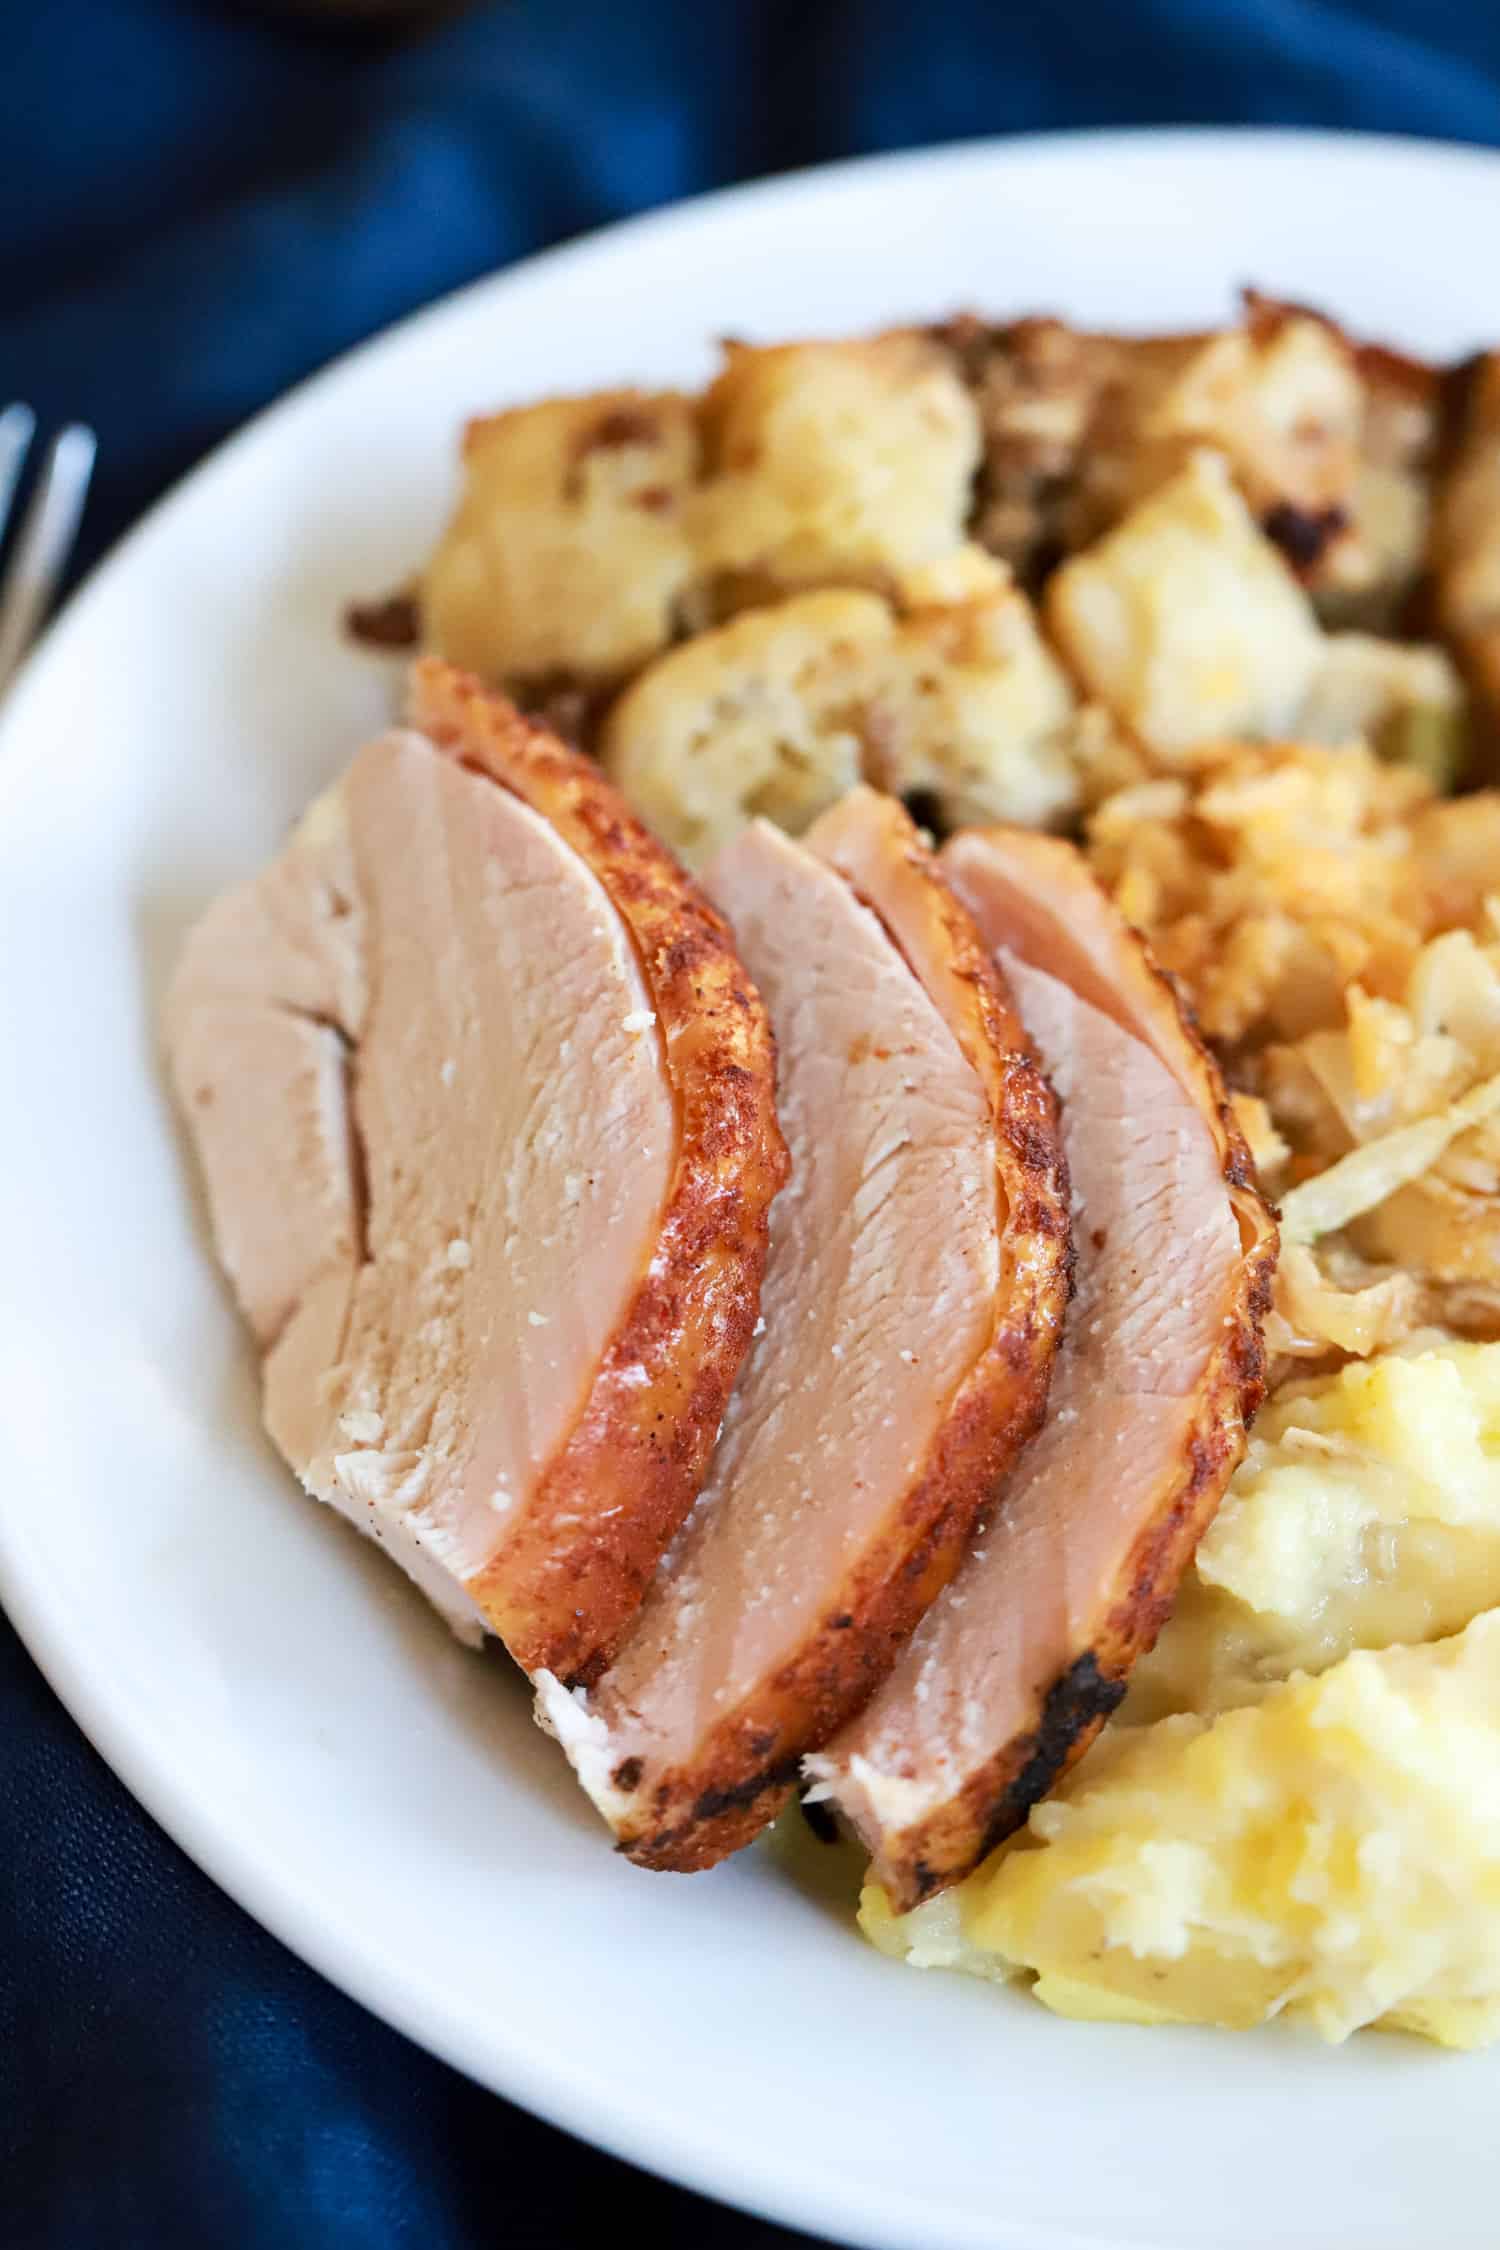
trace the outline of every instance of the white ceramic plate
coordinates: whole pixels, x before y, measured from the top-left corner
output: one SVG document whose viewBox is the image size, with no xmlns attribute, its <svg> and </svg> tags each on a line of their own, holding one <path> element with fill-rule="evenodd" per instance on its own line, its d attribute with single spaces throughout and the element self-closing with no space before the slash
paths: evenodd
<svg viewBox="0 0 1500 2250">
<path fill-rule="evenodd" d="M 1164 135 L 1023 142 L 870 163 L 733 194 L 619 229 L 472 290 L 343 362 L 244 433 L 138 529 L 72 605 L 23 679 L 0 730 L 0 1243 L 0 1587 L 27 1642 L 88 1733 L 165 1826 L 251 1912 L 349 1992 L 478 2079 L 624 2156 L 795 2224 L 898 2250 L 1149 2245 L 1152 2250 L 1429 2250 L 1495 2243 L 1500 2055 L 1463 2059 L 1373 2036 L 1334 2052 L 1286 2032 L 1247 2037 L 1068 2026 L 1016 1993 L 891 1966 L 760 1853 L 691 1881 L 642 1874 L 615 1858 L 500 1662 L 463 1654 L 393 1573 L 331 1516 L 299 1499 L 258 1433 L 250 1359 L 208 1257 L 154 1061 L 153 1006 L 183 927 L 223 882 L 254 867 L 388 707 L 391 671 L 339 641 L 341 601 L 394 584 L 421 555 L 450 498 L 455 425 L 466 412 L 560 386 L 700 377 L 721 332 L 775 338 L 957 308 L 1051 308 L 1107 325 L 1212 321 L 1250 278 L 1420 349 L 1453 354 L 1500 325 L 1475 246 L 1500 238 L 1500 160 L 1476 153 L 1317 137 Z"/>
</svg>

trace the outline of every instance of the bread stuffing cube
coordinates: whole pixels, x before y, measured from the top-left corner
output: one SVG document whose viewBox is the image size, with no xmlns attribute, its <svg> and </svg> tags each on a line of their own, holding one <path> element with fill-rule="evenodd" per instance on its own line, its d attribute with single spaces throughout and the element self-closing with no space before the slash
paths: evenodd
<svg viewBox="0 0 1500 2250">
<path fill-rule="evenodd" d="M 795 344 L 771 349 L 729 345 L 725 367 L 703 399 L 703 429 L 709 472 L 699 515 L 700 566 L 720 587 L 720 608 L 741 598 L 835 581 L 886 587 L 899 572 L 938 559 L 963 544 L 980 444 L 976 410 L 946 355 L 924 335 L 895 332 L 865 340 Z"/>
<path fill-rule="evenodd" d="M 969 577 L 966 600 L 926 603 L 902 614 L 878 595 L 856 590 L 811 592 L 744 614 L 660 657 L 621 697 L 606 722 L 601 750 L 608 771 L 645 817 L 688 861 L 701 864 L 749 819 L 761 814 L 795 834 L 860 778 L 907 797 L 943 827 L 1006 819 L 1044 826 L 1062 821 L 1080 803 L 1080 764 L 1097 736 L 1100 715 L 1081 713 L 1065 674 L 1040 637 L 1030 606 L 998 566 L 987 564 L 982 582 Z"/>
<path fill-rule="evenodd" d="M 1048 584 L 1045 613 L 1054 636 L 1082 686 L 1165 763 L 1206 740 L 1270 737 L 1290 732 L 1321 657 L 1322 639 L 1311 604 L 1278 553 L 1259 529 L 1222 456 L 1204 450 L 1101 541 L 1063 566 Z"/>
<path fill-rule="evenodd" d="M 690 504 L 696 493 L 700 448 L 695 401 L 685 395 L 621 390 L 521 407 L 469 425 L 464 444 L 464 490 L 456 513 L 428 565 L 420 592 L 424 635 L 431 649 L 495 682 L 515 686 L 550 680 L 609 681 L 636 669 L 673 637 L 677 606 L 695 571 Z"/>
</svg>

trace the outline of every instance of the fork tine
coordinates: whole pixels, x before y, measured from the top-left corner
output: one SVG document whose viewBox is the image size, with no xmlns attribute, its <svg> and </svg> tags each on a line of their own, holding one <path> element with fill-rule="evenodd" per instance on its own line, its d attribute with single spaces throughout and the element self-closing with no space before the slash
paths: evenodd
<svg viewBox="0 0 1500 2250">
<path fill-rule="evenodd" d="M 30 408 L 18 402 L 10 405 L 0 414 L 0 537 L 3 535 L 9 511 L 35 429 L 35 417 Z"/>
<path fill-rule="evenodd" d="M 65 428 L 50 447 L 38 476 L 37 486 L 20 527 L 11 563 L 0 585 L 0 694 L 19 664 L 52 598 L 74 542 L 96 454 L 95 433 L 76 423 Z"/>
</svg>

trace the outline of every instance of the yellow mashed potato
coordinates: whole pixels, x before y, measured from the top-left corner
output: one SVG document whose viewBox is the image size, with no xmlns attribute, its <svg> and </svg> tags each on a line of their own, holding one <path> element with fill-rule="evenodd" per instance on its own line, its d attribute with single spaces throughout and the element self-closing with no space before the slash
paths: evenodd
<svg viewBox="0 0 1500 2250">
<path fill-rule="evenodd" d="M 1207 1720 L 1183 1715 L 1145 1730 L 1112 1729 L 1057 1798 L 1036 1808 L 1021 1844 L 1002 1850 L 952 1895 L 894 1921 L 878 1891 L 866 1891 L 861 1921 L 878 1946 L 921 1965 L 1032 1973 L 1037 1997 L 1061 2014 L 1094 2019 L 1250 2026 L 1282 2012 L 1307 2019 L 1330 2041 L 1372 2022 L 1416 2031 L 1450 2046 L 1476 2046 L 1500 2034 L 1500 1616 L 1491 1611 L 1457 1637 L 1422 1647 L 1355 1653 L 1320 1677 L 1297 1677 L 1253 1705 Z"/>
<path fill-rule="evenodd" d="M 1429 1641 L 1458 1631 L 1479 1612 L 1500 1604 L 1500 1346 L 1446 1342 L 1440 1346 L 1351 1363 L 1336 1374 L 1284 1387 L 1255 1423 L 1247 1454 L 1203 1540 L 1157 1648 L 1137 1665 L 1120 1723 L 1141 1725 L 1173 1712 L 1215 1713 L 1255 1700 L 1294 1671 L 1321 1672 L 1353 1650 Z"/>
<path fill-rule="evenodd" d="M 1030 1972 L 1037 1998 L 1063 2014 L 1137 2021 L 1250 2025 L 1282 2012 L 1307 2018 L 1330 2040 L 1375 2022 L 1467 2047 L 1500 2035 L 1500 1345 L 1448 1341 L 1375 1358 L 1282 1390 L 1266 1411 L 1155 1653 L 1141 1664 L 1121 1715 L 1021 1834 L 954 1891 L 899 1919 L 867 1888 L 860 1921 L 876 1945 L 913 1963 L 1002 1978 Z"/>
</svg>

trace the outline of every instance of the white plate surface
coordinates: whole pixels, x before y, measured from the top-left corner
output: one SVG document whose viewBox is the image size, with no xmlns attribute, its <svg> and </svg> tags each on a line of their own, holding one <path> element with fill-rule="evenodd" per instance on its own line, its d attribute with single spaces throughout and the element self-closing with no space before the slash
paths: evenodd
<svg viewBox="0 0 1500 2250">
<path fill-rule="evenodd" d="M 627 226 L 479 286 L 354 355 L 251 427 L 156 512 L 94 577 L 35 658 L 0 726 L 0 1241 L 0 1589 L 22 1633 L 81 1724 L 161 1822 L 252 1913 L 352 1994 L 478 2079 L 613 2150 L 726 2198 L 839 2238 L 908 2250 L 1266 2250 L 1422 2250 L 1494 2244 L 1500 2203 L 1500 2055 L 1464 2059 L 1374 2036 L 1333 2052 L 1287 2032 L 1247 2037 L 1068 2026 L 1016 1994 L 888 1965 L 759 1853 L 692 1881 L 646 1875 L 615 1859 L 500 1663 L 464 1655 L 374 1553 L 295 1493 L 258 1433 L 250 1360 L 208 1258 L 155 1064 L 153 1009 L 181 931 L 221 883 L 253 867 L 389 706 L 391 669 L 340 644 L 340 602 L 396 582 L 421 555 L 451 496 L 454 428 L 465 413 L 556 387 L 700 378 L 719 333 L 773 338 L 961 307 L 1050 308 L 1102 324 L 1198 323 L 1223 314 L 1240 280 L 1305 297 L 1418 349 L 1453 354 L 1500 327 L 1479 246 L 1500 239 L 1500 159 L 1409 144 L 1276 136 L 1160 135 L 992 145 L 866 164 L 746 191 Z"/>
</svg>

